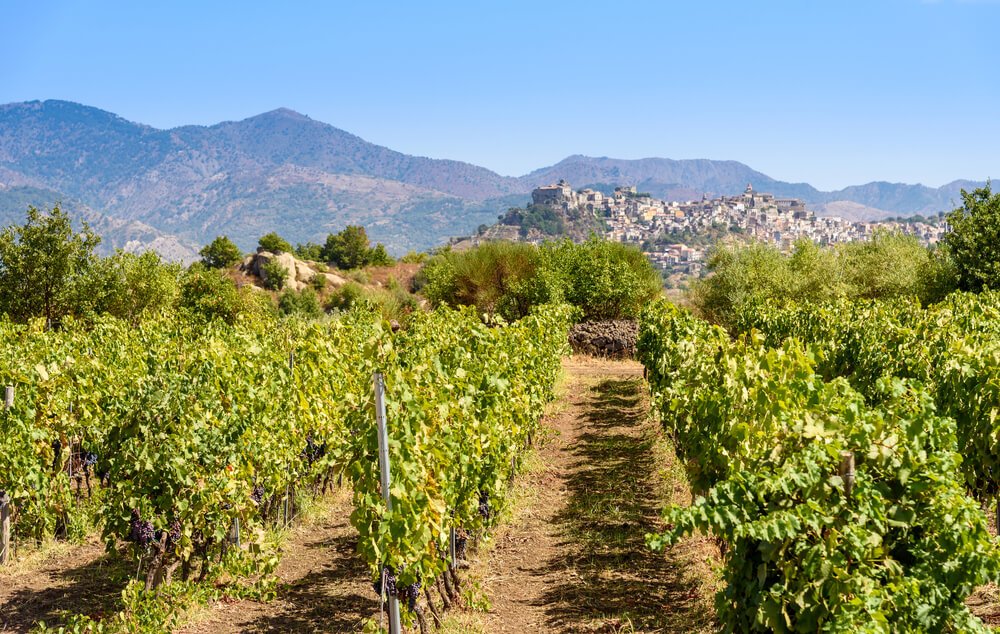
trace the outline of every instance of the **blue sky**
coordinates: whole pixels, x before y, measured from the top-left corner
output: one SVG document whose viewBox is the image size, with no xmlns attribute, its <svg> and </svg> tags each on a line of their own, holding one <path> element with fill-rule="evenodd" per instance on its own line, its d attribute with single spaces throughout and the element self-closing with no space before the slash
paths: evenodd
<svg viewBox="0 0 1000 634">
<path fill-rule="evenodd" d="M 0 103 L 55 97 L 89 104 L 159 128 L 240 119 L 283 105 L 402 152 L 472 162 L 509 175 L 519 175 L 577 153 L 601 156 L 735 159 L 782 180 L 807 181 L 826 190 L 879 179 L 937 185 L 959 178 L 1000 178 L 1000 42 L 994 32 L 1000 20 L 1000 2 L 940 0 L 737 2 L 519 2 L 286 2 L 282 3 L 0 1 Z"/>
</svg>

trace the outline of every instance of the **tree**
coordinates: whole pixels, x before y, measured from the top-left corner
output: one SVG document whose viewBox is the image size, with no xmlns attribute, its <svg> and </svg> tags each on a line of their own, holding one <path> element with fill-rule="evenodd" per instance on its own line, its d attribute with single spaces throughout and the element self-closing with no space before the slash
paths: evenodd
<svg viewBox="0 0 1000 634">
<path fill-rule="evenodd" d="M 360 226 L 350 225 L 337 234 L 329 234 L 323 248 L 322 255 L 325 260 L 333 264 L 338 268 L 346 270 L 359 268 L 365 266 L 384 266 L 393 264 L 393 260 L 387 253 L 384 246 L 380 243 L 372 248 L 365 229 Z"/>
<path fill-rule="evenodd" d="M 11 225 L 0 234 L 0 309 L 16 320 L 22 321 L 37 316 L 44 316 L 51 324 L 74 311 L 74 286 L 86 273 L 94 261 L 94 250 L 101 240 L 84 221 L 80 233 L 74 232 L 70 218 L 56 205 L 50 213 L 44 213 L 32 206 L 28 208 L 26 225 Z"/>
<path fill-rule="evenodd" d="M 265 251 L 276 253 L 292 253 L 294 250 L 290 243 L 275 232 L 271 232 L 261 237 L 258 243 L 259 247 Z"/>
<path fill-rule="evenodd" d="M 228 268 L 234 265 L 243 258 L 243 253 L 236 244 L 231 241 L 226 235 L 216 237 L 209 245 L 208 243 L 199 253 L 202 257 L 202 263 L 209 268 Z"/>
<path fill-rule="evenodd" d="M 985 187 L 968 192 L 962 189 L 963 206 L 952 211 L 946 218 L 952 230 L 943 237 L 943 244 L 954 264 L 959 289 L 977 292 L 987 288 L 1000 288 L 1000 193 L 993 194 L 988 182 Z"/>
<path fill-rule="evenodd" d="M 156 252 L 146 252 L 140 255 L 118 251 L 113 256 L 97 259 L 77 286 L 76 293 L 77 311 L 99 314 L 109 314 L 136 324 L 146 315 L 167 309 L 173 306 L 179 292 L 179 281 L 182 269 L 178 264 L 164 263 Z"/>
</svg>

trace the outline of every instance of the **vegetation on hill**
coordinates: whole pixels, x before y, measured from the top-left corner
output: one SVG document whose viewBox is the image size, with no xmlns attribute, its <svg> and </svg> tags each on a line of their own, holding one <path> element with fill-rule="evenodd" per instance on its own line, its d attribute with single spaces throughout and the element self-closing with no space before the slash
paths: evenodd
<svg viewBox="0 0 1000 634">
<path fill-rule="evenodd" d="M 429 260 L 423 272 L 425 283 L 421 291 L 435 305 L 475 305 L 481 312 L 499 315 L 509 320 L 521 318 L 535 306 L 554 301 L 566 301 L 580 309 L 582 318 L 587 320 L 635 317 L 645 302 L 656 296 L 661 288 L 659 275 L 637 248 L 593 237 L 585 243 L 575 244 L 568 240 L 546 243 L 539 247 L 524 243 L 488 242 L 463 252 L 447 250 Z"/>
</svg>

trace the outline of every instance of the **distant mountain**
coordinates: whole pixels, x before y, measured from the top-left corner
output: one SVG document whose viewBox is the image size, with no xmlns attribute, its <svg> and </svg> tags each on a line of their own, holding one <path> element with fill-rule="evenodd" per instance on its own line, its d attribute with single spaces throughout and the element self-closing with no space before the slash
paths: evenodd
<svg viewBox="0 0 1000 634">
<path fill-rule="evenodd" d="M 845 209 L 867 217 L 933 213 L 955 207 L 959 189 L 978 185 L 965 180 L 937 189 L 916 185 L 871 183 L 834 192 L 820 192 L 808 184 L 781 182 L 734 161 L 649 159 L 627 160 L 574 156 L 519 178 L 501 176 L 487 169 L 462 162 L 410 156 L 368 142 L 349 133 L 284 108 L 236 122 L 161 130 L 129 121 L 106 111 L 61 100 L 0 105 L 0 224 L 21 220 L 27 204 L 45 207 L 58 200 L 100 229 L 109 248 L 139 249 L 154 246 L 170 258 L 191 259 L 200 245 L 225 232 L 246 250 L 252 248 L 259 236 L 275 229 L 293 242 L 318 241 L 349 224 L 364 224 L 373 238 L 385 242 L 393 252 L 432 247 L 449 236 L 472 233 L 478 225 L 492 223 L 505 208 L 526 203 L 532 188 L 564 179 L 576 187 L 631 185 L 665 199 L 691 199 L 707 194 L 737 194 L 751 181 L 757 190 L 802 198 L 821 210 Z"/>
</svg>

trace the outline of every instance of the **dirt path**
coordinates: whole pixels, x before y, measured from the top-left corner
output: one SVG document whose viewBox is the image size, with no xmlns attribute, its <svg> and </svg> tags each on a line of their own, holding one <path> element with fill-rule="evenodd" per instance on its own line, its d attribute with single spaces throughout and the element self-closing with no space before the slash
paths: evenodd
<svg viewBox="0 0 1000 634">
<path fill-rule="evenodd" d="M 545 421 L 552 435 L 539 451 L 542 465 L 526 477 L 525 495 L 513 523 L 481 561 L 473 564 L 473 572 L 479 575 L 493 609 L 477 619 L 483 632 L 694 632 L 712 630 L 712 574 L 706 559 L 712 557 L 713 546 L 706 540 L 693 539 L 663 554 L 649 552 L 643 535 L 662 528 L 659 512 L 666 500 L 682 502 L 687 494 L 671 451 L 665 447 L 655 422 L 650 420 L 640 364 L 575 358 L 566 361 L 563 403 Z"/>
<path fill-rule="evenodd" d="M 16 562 L 9 568 L 0 573 L 0 632 L 28 632 L 37 621 L 55 622 L 65 611 L 95 615 L 113 613 L 119 606 L 121 592 L 133 571 L 126 569 L 123 563 L 107 556 L 103 545 L 96 536 L 91 536 L 83 544 L 53 543 L 41 551 L 28 554 L 25 560 Z"/>
<path fill-rule="evenodd" d="M 193 621 L 180 631 L 186 634 L 206 634 L 248 632 L 354 632 L 359 630 L 366 619 L 378 613 L 377 595 L 372 590 L 365 565 L 356 554 L 357 534 L 348 520 L 352 509 L 349 492 L 341 489 L 332 502 L 325 505 L 320 515 L 293 528 L 284 547 L 277 574 L 283 583 L 276 599 L 268 603 L 250 601 L 216 602 L 195 615 Z"/>
</svg>

